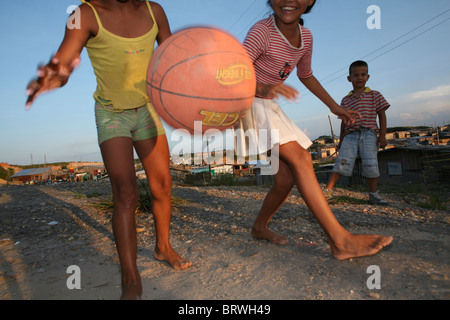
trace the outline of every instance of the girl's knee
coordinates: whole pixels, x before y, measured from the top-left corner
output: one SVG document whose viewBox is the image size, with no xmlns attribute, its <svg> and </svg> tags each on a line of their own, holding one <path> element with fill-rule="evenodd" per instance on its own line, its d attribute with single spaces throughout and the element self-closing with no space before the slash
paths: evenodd
<svg viewBox="0 0 450 320">
<path fill-rule="evenodd" d="M 170 174 L 163 177 L 159 177 L 158 179 L 153 180 L 152 178 L 150 182 L 149 181 L 150 191 L 153 197 L 154 198 L 158 199 L 159 198 L 164 198 L 170 196 L 172 188 L 172 180 Z"/>
<path fill-rule="evenodd" d="M 299 150 L 299 154 L 300 160 L 308 162 L 312 162 L 312 158 L 310 152 L 309 152 L 305 149 L 304 148 L 300 148 Z"/>
<path fill-rule="evenodd" d="M 294 177 L 291 170 L 288 166 L 284 165 L 286 166 L 280 166 L 279 170 L 277 173 L 274 178 L 274 186 L 275 186 L 277 190 L 282 190 L 283 192 L 286 190 L 290 190 L 293 186 L 295 182 Z"/>
<path fill-rule="evenodd" d="M 122 187 L 124 186 L 117 188 L 115 192 L 113 190 L 113 194 L 114 206 L 123 209 L 131 211 L 133 211 L 137 208 L 139 200 L 138 192 L 136 188 L 132 187 Z"/>
</svg>

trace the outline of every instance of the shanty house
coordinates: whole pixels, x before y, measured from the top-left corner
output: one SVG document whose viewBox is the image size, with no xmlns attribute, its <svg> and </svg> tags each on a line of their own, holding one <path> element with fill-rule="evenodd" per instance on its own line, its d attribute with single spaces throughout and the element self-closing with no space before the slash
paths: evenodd
<svg viewBox="0 0 450 320">
<path fill-rule="evenodd" d="M 410 146 L 400 147 L 382 150 L 378 153 L 378 161 L 380 173 L 379 182 L 426 182 L 449 181 L 450 175 L 450 146 L 430 145 L 428 146 Z"/>
<path fill-rule="evenodd" d="M 48 179 L 53 179 L 54 177 L 53 171 L 51 167 L 47 167 L 45 168 L 35 168 L 22 170 L 18 172 L 11 177 L 13 182 L 21 182 L 25 183 L 35 181 L 40 181 Z"/>
</svg>

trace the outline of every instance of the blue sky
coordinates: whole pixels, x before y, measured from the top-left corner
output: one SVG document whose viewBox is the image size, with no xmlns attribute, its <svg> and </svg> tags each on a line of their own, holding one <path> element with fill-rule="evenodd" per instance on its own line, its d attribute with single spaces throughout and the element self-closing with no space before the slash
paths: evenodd
<svg viewBox="0 0 450 320">
<path fill-rule="evenodd" d="M 304 17 L 306 26 L 310 28 L 314 37 L 313 71 L 316 77 L 338 103 L 351 88 L 346 78 L 348 66 L 352 61 L 363 58 L 369 62 L 371 77 L 368 84 L 371 88 L 380 91 L 392 106 L 387 112 L 388 126 L 442 125 L 450 122 L 450 19 L 450 4 L 448 0 L 421 1 L 417 0 L 318 0 L 314 10 Z M 39 98 L 30 111 L 25 111 L 25 87 L 34 75 L 38 64 L 46 62 L 57 49 L 63 37 L 68 7 L 80 3 L 76 0 L 4 1 L 0 13 L 0 44 L 2 76 L 0 80 L 0 162 L 24 165 L 59 161 L 102 161 L 97 143 L 92 94 L 95 90 L 95 79 L 87 54 L 83 50 L 81 66 L 75 71 L 66 87 Z M 264 0 L 160 0 L 160 4 L 164 7 L 173 31 L 196 25 L 213 25 L 228 31 L 242 41 L 251 25 L 271 13 Z M 302 96 L 297 103 L 280 102 L 289 117 L 313 139 L 331 132 L 328 120 L 329 110 L 318 99 L 307 91 L 295 77 L 291 76 L 287 82 L 300 90 Z M 366 22 L 373 14 L 366 11 L 371 4 L 380 7 L 381 19 L 380 29 L 369 29 Z M 340 121 L 332 114 L 333 130 L 338 135 Z M 171 131 L 168 127 L 169 141 Z"/>
</svg>

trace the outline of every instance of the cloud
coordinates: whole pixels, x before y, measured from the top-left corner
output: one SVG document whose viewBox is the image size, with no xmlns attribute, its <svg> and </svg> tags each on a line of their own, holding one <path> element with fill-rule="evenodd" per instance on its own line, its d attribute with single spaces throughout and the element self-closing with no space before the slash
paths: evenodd
<svg viewBox="0 0 450 320">
<path fill-rule="evenodd" d="M 439 124 L 450 122 L 450 84 L 441 85 L 431 89 L 413 92 L 403 95 L 388 99 L 391 107 L 388 111 L 388 126 L 393 125 L 434 125 L 435 121 Z"/>
<path fill-rule="evenodd" d="M 433 99 L 441 97 L 446 97 L 450 96 L 450 84 L 448 85 L 442 85 L 432 89 L 415 92 L 411 94 L 408 95 L 410 95 L 412 99 Z"/>
</svg>

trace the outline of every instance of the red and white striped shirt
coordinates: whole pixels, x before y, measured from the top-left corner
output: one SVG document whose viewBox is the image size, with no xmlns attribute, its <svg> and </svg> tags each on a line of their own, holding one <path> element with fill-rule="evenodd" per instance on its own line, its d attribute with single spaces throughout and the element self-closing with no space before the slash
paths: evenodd
<svg viewBox="0 0 450 320">
<path fill-rule="evenodd" d="M 355 124 L 345 124 L 344 135 L 362 128 L 371 129 L 378 134 L 379 130 L 377 123 L 377 115 L 379 111 L 385 110 L 390 107 L 389 103 L 385 99 L 379 91 L 372 90 L 367 86 L 363 93 L 358 96 L 355 96 L 352 91 L 342 99 L 341 106 L 349 109 L 358 111 L 361 115 L 361 118 L 356 119 Z"/>
<path fill-rule="evenodd" d="M 274 16 L 271 16 L 256 23 L 249 31 L 245 39 L 243 44 L 254 64 L 257 82 L 270 85 L 278 84 L 284 82 L 291 73 L 294 68 L 297 67 L 297 74 L 299 78 L 309 78 L 313 73 L 311 67 L 311 63 L 313 43 L 312 35 L 309 29 L 299 25 L 301 41 L 301 48 L 293 47 L 276 26 Z"/>
</svg>

